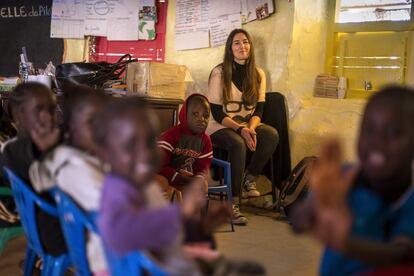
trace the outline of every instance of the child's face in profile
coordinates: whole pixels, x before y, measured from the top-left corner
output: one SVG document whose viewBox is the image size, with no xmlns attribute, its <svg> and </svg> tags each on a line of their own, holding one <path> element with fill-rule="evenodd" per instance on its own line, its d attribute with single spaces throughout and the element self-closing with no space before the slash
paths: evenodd
<svg viewBox="0 0 414 276">
<path fill-rule="evenodd" d="M 31 96 L 20 105 L 17 111 L 17 121 L 21 128 L 29 132 L 33 129 L 50 129 L 56 127 L 56 118 L 55 113 L 56 107 L 56 103 L 52 95 L 45 92 L 41 92 Z"/>
<path fill-rule="evenodd" d="M 414 138 L 409 124 L 412 119 L 404 118 L 403 113 L 396 104 L 388 103 L 383 100 L 375 102 L 367 107 L 362 123 L 359 141 L 358 150 L 362 171 L 365 177 L 375 189 L 383 195 L 390 193 L 399 188 L 392 184 L 399 180 L 409 178 L 414 150 Z M 407 185 L 407 183 L 401 183 L 401 185 Z"/>
<path fill-rule="evenodd" d="M 107 138 L 107 160 L 111 165 L 113 172 L 130 180 L 136 185 L 146 185 L 153 179 L 158 168 L 158 152 L 156 144 L 155 130 L 148 115 L 143 112 L 134 112 L 127 116 L 123 116 L 112 121 Z"/>
<path fill-rule="evenodd" d="M 204 133 L 208 125 L 208 123 L 210 116 L 210 108 L 208 102 L 204 100 L 194 99 L 192 99 L 188 107 L 187 114 L 187 121 L 188 127 L 193 133 L 197 134 Z"/>
<path fill-rule="evenodd" d="M 88 102 L 72 117 L 69 128 L 71 140 L 72 144 L 77 147 L 88 152 L 95 153 L 96 147 L 93 137 L 93 131 L 92 133 L 91 123 L 94 115 L 103 107 L 103 103 L 94 103 Z"/>
</svg>

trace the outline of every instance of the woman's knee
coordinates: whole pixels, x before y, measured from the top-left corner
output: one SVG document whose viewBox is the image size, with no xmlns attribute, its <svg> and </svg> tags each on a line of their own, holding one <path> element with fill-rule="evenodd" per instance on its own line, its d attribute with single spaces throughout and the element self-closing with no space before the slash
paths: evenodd
<svg viewBox="0 0 414 276">
<path fill-rule="evenodd" d="M 246 145 L 244 140 L 240 135 L 236 134 L 238 136 L 237 139 L 233 139 L 231 142 L 231 147 L 233 151 L 242 152 L 246 152 Z"/>
<path fill-rule="evenodd" d="M 268 125 L 260 125 L 256 130 L 256 131 L 258 135 L 258 140 L 261 140 L 260 142 L 268 143 L 276 145 L 279 143 L 279 135 L 276 129 Z"/>
<path fill-rule="evenodd" d="M 244 141 L 242 137 L 231 129 L 224 129 L 219 131 L 221 132 L 217 134 L 221 135 L 220 136 L 220 139 L 214 139 L 216 134 L 213 134 L 211 137 L 213 141 L 217 146 L 219 148 L 223 148 L 229 151 L 236 152 L 246 152 L 246 146 Z"/>
</svg>

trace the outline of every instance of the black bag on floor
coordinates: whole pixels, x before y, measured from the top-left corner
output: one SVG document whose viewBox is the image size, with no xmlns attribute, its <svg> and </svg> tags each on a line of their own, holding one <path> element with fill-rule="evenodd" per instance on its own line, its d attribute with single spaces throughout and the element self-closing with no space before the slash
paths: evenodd
<svg viewBox="0 0 414 276">
<path fill-rule="evenodd" d="M 313 156 L 309 156 L 302 159 L 294 168 L 287 179 L 281 190 L 279 194 L 279 207 L 283 208 L 285 214 L 289 216 L 290 210 L 299 202 L 305 197 L 308 191 L 309 181 L 309 168 L 317 161 L 317 157 Z"/>
</svg>

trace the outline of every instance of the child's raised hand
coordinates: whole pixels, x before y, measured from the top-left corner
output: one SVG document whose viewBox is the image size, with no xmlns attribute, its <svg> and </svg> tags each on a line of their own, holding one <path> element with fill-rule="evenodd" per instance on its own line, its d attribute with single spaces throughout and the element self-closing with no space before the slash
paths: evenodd
<svg viewBox="0 0 414 276">
<path fill-rule="evenodd" d="M 202 223 L 203 229 L 206 233 L 211 233 L 217 229 L 217 228 L 226 223 L 231 216 L 232 215 L 232 211 L 230 205 L 225 202 L 221 202 L 216 204 L 212 204 L 208 211 L 207 215 L 202 219 Z"/>
<path fill-rule="evenodd" d="M 351 214 L 347 206 L 346 199 L 357 171 L 356 168 L 351 169 L 344 175 L 342 171 L 342 156 L 340 144 L 337 139 L 331 139 L 323 143 L 319 160 L 310 171 L 310 185 L 312 193 L 315 215 L 315 223 L 313 229 L 313 233 L 315 237 L 330 247 L 341 250 L 349 233 L 352 222 Z"/>
<path fill-rule="evenodd" d="M 205 206 L 206 202 L 206 197 L 204 189 L 204 179 L 197 177 L 193 177 L 191 183 L 184 188 L 184 193 L 182 207 L 182 211 L 184 216 L 188 218 L 197 215 L 201 209 Z"/>
<path fill-rule="evenodd" d="M 315 199 L 315 204 L 321 208 L 331 208 L 346 205 L 346 197 L 351 186 L 357 170 L 353 168 L 344 175 L 342 171 L 342 155 L 340 143 L 337 139 L 330 139 L 322 144 L 320 158 L 312 168 L 310 172 L 310 186 Z"/>
<path fill-rule="evenodd" d="M 350 212 L 348 208 L 342 207 L 344 208 L 329 208 L 319 209 L 316 215 L 316 222 L 313 227 L 313 231 L 312 232 L 316 239 L 317 239 L 328 247 L 336 250 L 340 251 L 344 250 L 345 243 L 350 234 L 352 223 L 352 217 Z"/>
<path fill-rule="evenodd" d="M 221 256 L 220 252 L 216 250 L 212 250 L 210 247 L 210 243 L 194 243 L 190 244 L 187 244 L 183 246 L 183 250 L 186 257 L 192 259 L 200 259 L 208 261 L 212 261 L 216 259 Z"/>
</svg>

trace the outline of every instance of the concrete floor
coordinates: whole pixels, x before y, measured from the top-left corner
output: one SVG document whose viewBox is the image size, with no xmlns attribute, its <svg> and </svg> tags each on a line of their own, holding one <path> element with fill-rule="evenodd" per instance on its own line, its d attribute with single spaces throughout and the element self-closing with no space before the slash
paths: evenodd
<svg viewBox="0 0 414 276">
<path fill-rule="evenodd" d="M 26 242 L 24 236 L 19 237 L 14 239 L 6 243 L 3 253 L 0 257 L 0 275 L 5 276 L 12 276 L 23 275 L 18 266 L 19 262 L 24 259 L 25 251 L 25 246 Z"/>
<path fill-rule="evenodd" d="M 296 235 L 291 231 L 290 226 L 287 221 L 281 220 L 278 212 L 264 210 L 263 208 L 272 204 L 272 197 L 270 196 L 261 197 L 247 201 L 243 201 L 242 211 L 249 220 L 248 226 L 236 226 L 235 232 L 228 232 L 231 230 L 230 225 L 226 225 L 216 235 L 218 243 L 218 248 L 226 256 L 230 258 L 234 258 L 254 260 L 264 265 L 269 276 L 283 275 L 290 276 L 307 276 L 318 275 L 319 261 L 322 247 L 309 237 Z M 257 188 L 263 194 L 270 192 L 270 182 L 266 177 L 260 176 L 257 182 Z M 247 207 L 253 205 L 260 208 Z"/>
<path fill-rule="evenodd" d="M 269 276 L 280 275 L 310 276 L 318 274 L 319 259 L 321 251 L 321 247 L 313 240 L 307 237 L 294 235 L 291 231 L 288 222 L 278 220 L 278 214 L 273 212 L 265 212 L 261 210 L 250 208 L 243 212 L 249 220 L 248 226 L 237 226 L 234 233 L 230 232 L 220 232 L 216 234 L 219 250 L 224 253 L 227 257 L 254 260 L 264 265 Z M 229 231 L 231 226 L 224 228 L 224 230 Z"/>
<path fill-rule="evenodd" d="M 272 212 L 268 212 L 253 208 L 245 207 L 244 212 L 249 220 L 248 226 L 236 226 L 235 232 L 230 232 L 230 225 L 225 225 L 216 235 L 219 250 L 225 255 L 230 258 L 255 260 L 263 264 L 266 268 L 268 275 L 301 275 L 306 276 L 313 275 L 317 275 L 320 247 L 318 244 L 309 238 L 294 235 L 290 230 L 289 226 L 286 222 L 276 220 L 279 214 Z M 19 261 L 23 260 L 25 249 L 25 240 L 22 236 L 7 243 L 3 254 L 0 258 L 0 275 L 7 276 L 21 275 L 18 265 Z"/>
</svg>

